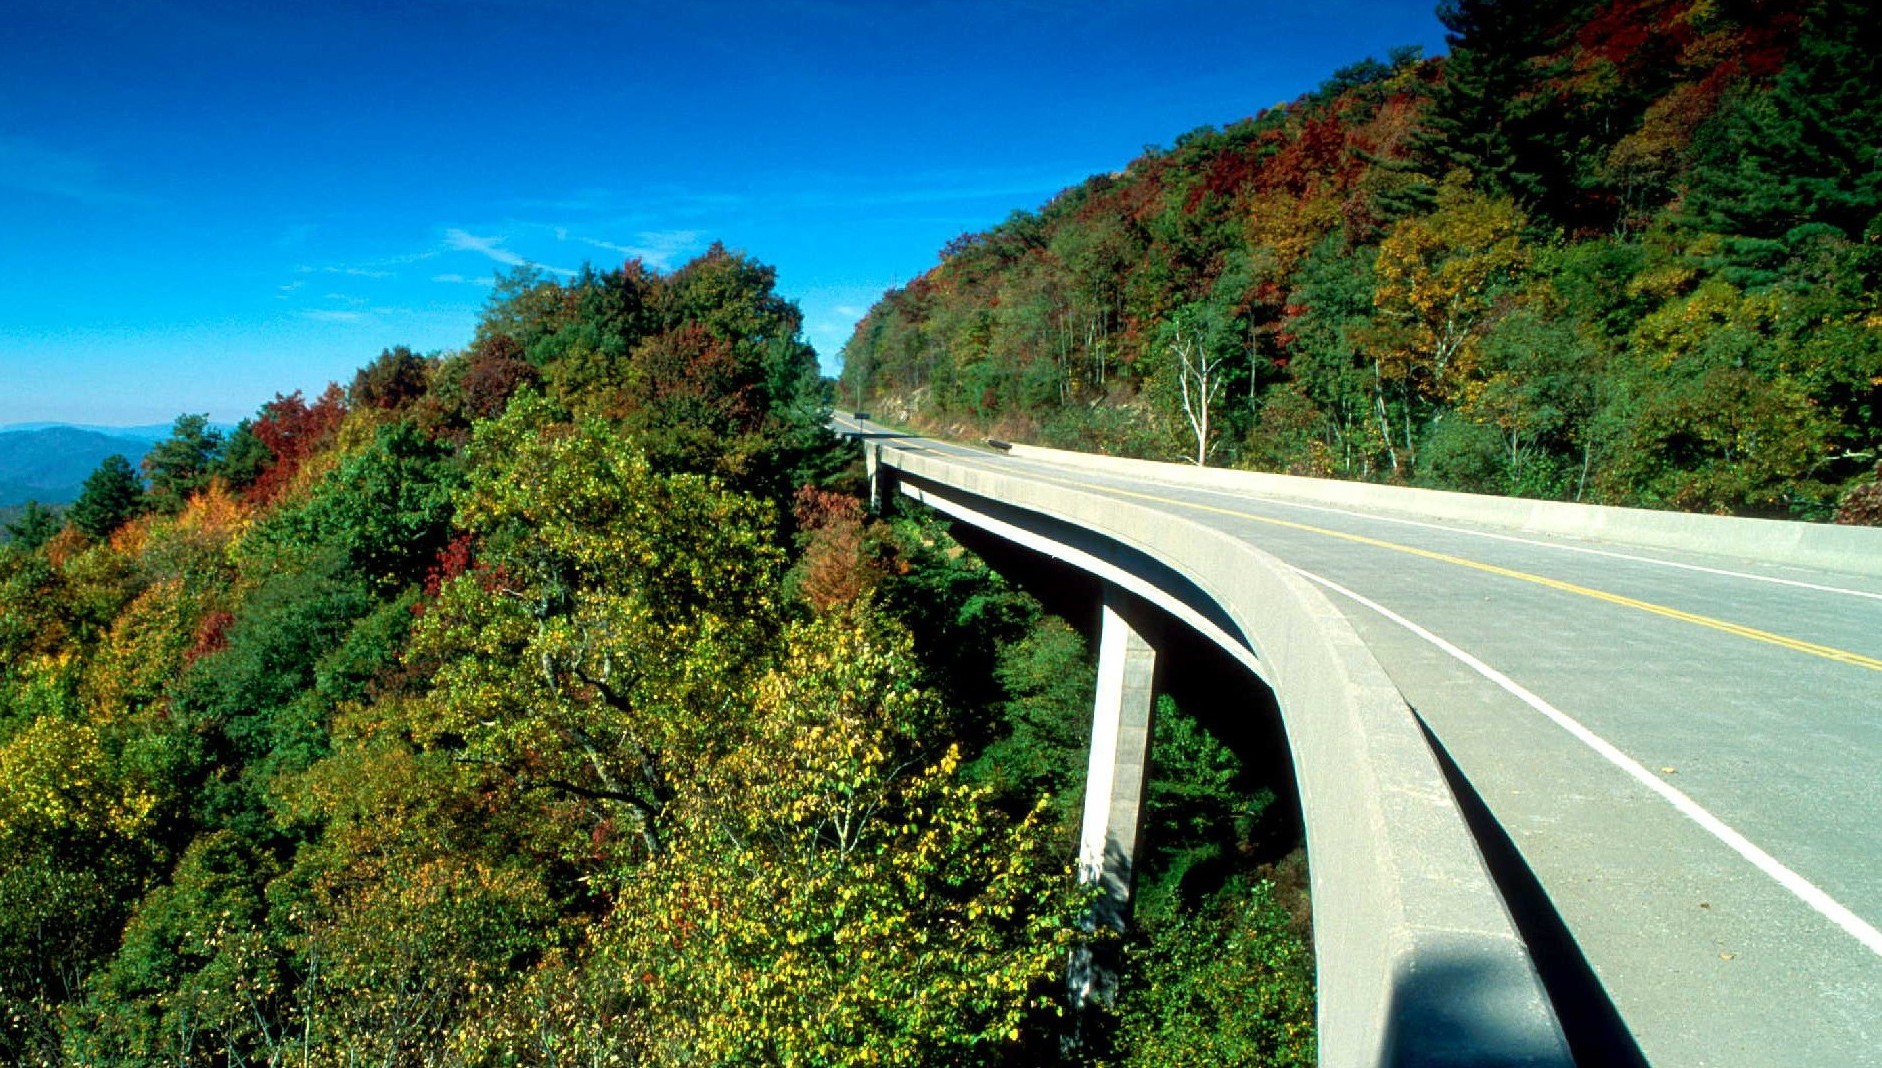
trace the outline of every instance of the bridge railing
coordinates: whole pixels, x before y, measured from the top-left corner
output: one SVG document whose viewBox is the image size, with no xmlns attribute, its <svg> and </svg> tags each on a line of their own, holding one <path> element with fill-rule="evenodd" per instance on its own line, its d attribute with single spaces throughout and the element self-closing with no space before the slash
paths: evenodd
<svg viewBox="0 0 1882 1068">
<path fill-rule="evenodd" d="M 1744 556 L 1764 562 L 1882 577 L 1882 528 L 1738 517 L 1518 498 L 1137 460 L 1012 444 L 1005 448 L 1012 456 L 1073 468 L 1111 472 L 1226 491 L 1274 497 L 1360 511 L 1379 512 L 1542 535 L 1566 536 L 1680 551 Z"/>
</svg>

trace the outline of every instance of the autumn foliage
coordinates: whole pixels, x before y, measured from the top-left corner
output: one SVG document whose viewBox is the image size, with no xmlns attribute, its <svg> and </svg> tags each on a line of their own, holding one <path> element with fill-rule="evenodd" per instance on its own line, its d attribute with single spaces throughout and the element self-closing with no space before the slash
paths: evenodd
<svg viewBox="0 0 1882 1068">
<path fill-rule="evenodd" d="M 1030 1050 L 1056 1050 L 1058 972 L 1078 913 L 1058 826 L 1036 793 L 995 789 L 968 767 L 988 741 L 983 708 L 943 700 L 933 630 L 888 589 L 898 536 L 842 493 L 807 483 L 840 472 L 851 457 L 822 427 L 826 410 L 796 308 L 773 293 L 770 268 L 719 246 L 670 276 L 633 265 L 556 282 L 522 271 L 503 285 L 468 350 L 426 358 L 390 348 L 342 389 L 279 395 L 231 435 L 185 415 L 151 467 L 164 486 L 152 501 L 124 459 L 105 466 L 83 524 L 0 546 L 0 1062 L 28 1065 L 743 1063 L 1035 1063 Z"/>
<path fill-rule="evenodd" d="M 277 398 L 263 406 L 260 416 L 251 424 L 250 431 L 268 451 L 270 458 L 249 489 L 248 496 L 258 503 L 266 503 L 281 495 L 291 483 L 303 463 L 316 452 L 330 443 L 347 411 L 345 393 L 336 385 L 330 385 L 312 405 L 306 403 L 300 390 Z"/>
<path fill-rule="evenodd" d="M 1466 0 L 1443 6 L 1451 52 L 1426 60 L 1410 49 L 1341 69 L 1317 91 L 1222 128 L 1202 127 L 986 231 L 949 242 L 935 267 L 878 301 L 846 344 L 843 394 L 918 422 L 1099 451 L 1526 496 L 1824 520 L 1867 472 L 1882 441 L 1882 338 L 1876 245 L 1882 201 L 1873 163 L 1877 62 L 1861 31 L 1874 13 L 1849 2 L 1711 4 L 1687 0 L 1602 0 L 1541 4 Z M 1184 396 L 1185 367 L 1216 366 L 1220 395 L 1204 418 Z M 1707 321 L 1729 292 L 1740 311 Z"/>
</svg>

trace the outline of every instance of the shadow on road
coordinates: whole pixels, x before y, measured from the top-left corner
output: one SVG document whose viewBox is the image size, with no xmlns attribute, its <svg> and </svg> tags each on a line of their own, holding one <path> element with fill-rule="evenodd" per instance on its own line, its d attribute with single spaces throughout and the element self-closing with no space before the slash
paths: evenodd
<svg viewBox="0 0 1882 1068">
<path fill-rule="evenodd" d="M 1649 1068 L 1648 1063 L 1553 903 L 1512 840 L 1421 718 L 1419 723 L 1507 905 L 1518 930 L 1529 948 L 1540 978 L 1555 1009 L 1577 1064 L 1605 1068 Z"/>
</svg>

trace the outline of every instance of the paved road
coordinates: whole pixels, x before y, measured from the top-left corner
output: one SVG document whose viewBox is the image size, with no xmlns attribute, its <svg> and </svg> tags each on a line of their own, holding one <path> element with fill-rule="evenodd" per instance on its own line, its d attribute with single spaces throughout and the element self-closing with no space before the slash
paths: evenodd
<svg viewBox="0 0 1882 1068">
<path fill-rule="evenodd" d="M 1882 1066 L 1882 723 L 1882 581 L 1698 555 L 1426 523 L 1064 468 L 924 441 L 904 443 L 1161 508 L 1240 534 L 1327 588 L 1530 868 L 1648 1063 L 1657 1066 Z"/>
</svg>

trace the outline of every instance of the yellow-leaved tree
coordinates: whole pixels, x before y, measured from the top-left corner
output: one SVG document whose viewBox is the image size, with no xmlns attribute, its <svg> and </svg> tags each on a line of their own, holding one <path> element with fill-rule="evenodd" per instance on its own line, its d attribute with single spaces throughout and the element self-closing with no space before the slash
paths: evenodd
<svg viewBox="0 0 1882 1068">
<path fill-rule="evenodd" d="M 918 687 L 911 637 L 865 603 L 791 627 L 783 660 L 758 685 L 750 734 L 668 810 L 669 849 L 628 878 L 603 956 L 626 993 L 631 1041 L 646 1064 L 744 1064 L 893 1065 L 1010 1063 L 1039 1015 L 1053 1013 L 1077 906 L 1067 875 L 1040 832 L 1041 809 L 1012 821 L 988 804 L 988 789 L 962 780 L 958 750 L 926 745 L 942 722 L 935 698 Z"/>
<path fill-rule="evenodd" d="M 1416 458 L 1414 427 L 1419 415 L 1446 411 L 1468 400 L 1478 385 L 1478 346 L 1501 307 L 1505 297 L 1515 291 L 1529 265 L 1530 253 L 1520 237 L 1527 219 L 1511 197 L 1491 197 L 1471 190 L 1467 174 L 1458 170 L 1441 183 L 1433 211 L 1398 220 L 1380 244 L 1375 265 L 1374 315 L 1361 340 L 1373 364 L 1375 414 L 1396 472 Z"/>
</svg>

